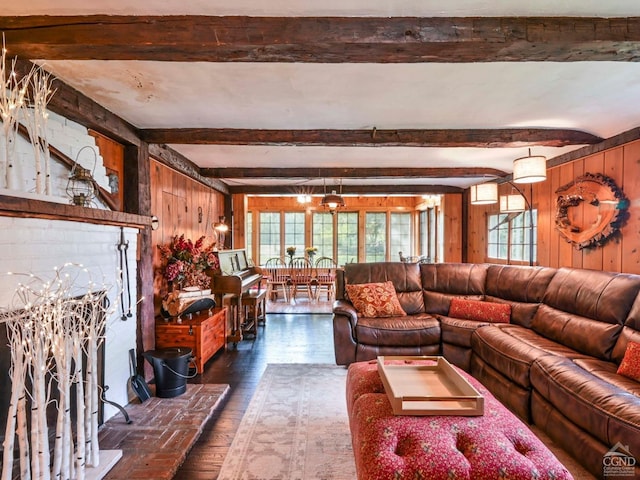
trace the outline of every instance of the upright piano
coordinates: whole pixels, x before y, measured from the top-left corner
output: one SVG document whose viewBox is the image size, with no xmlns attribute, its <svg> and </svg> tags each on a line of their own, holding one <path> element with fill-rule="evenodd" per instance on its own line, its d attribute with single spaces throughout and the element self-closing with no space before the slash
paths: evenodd
<svg viewBox="0 0 640 480">
<path fill-rule="evenodd" d="M 236 344 L 242 339 L 242 327 L 243 321 L 242 294 L 254 287 L 261 288 L 263 273 L 260 267 L 249 265 L 245 249 L 231 249 L 229 250 L 220 250 L 217 254 L 220 266 L 220 272 L 213 275 L 212 280 L 212 293 L 216 296 L 216 300 L 219 305 L 229 304 L 232 324 L 231 332 L 228 340 Z"/>
</svg>

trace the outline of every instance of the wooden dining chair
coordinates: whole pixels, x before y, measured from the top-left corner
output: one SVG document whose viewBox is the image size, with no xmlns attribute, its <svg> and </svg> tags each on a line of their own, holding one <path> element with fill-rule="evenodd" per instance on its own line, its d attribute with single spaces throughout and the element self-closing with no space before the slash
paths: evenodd
<svg viewBox="0 0 640 480">
<path fill-rule="evenodd" d="M 293 257 L 290 268 L 290 277 L 291 285 L 290 296 L 294 301 L 299 291 L 304 291 L 307 293 L 309 300 L 315 300 L 315 292 L 314 290 L 317 284 L 315 278 L 313 267 L 307 258 L 302 257 L 294 258 Z"/>
<path fill-rule="evenodd" d="M 263 270 L 267 283 L 267 298 L 271 300 L 278 300 L 278 292 L 281 291 L 285 302 L 289 302 L 289 270 L 287 266 L 281 258 L 270 258 L 265 263 Z"/>
<path fill-rule="evenodd" d="M 317 284 L 316 291 L 316 300 L 319 300 L 323 289 L 327 291 L 327 301 L 331 301 L 335 295 L 335 285 L 337 265 L 333 259 L 329 257 L 319 257 L 315 264 L 315 276 Z"/>
</svg>

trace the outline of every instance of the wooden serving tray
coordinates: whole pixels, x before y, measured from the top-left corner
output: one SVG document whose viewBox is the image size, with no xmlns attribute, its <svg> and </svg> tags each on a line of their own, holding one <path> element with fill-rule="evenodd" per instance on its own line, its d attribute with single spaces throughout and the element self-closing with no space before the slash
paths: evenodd
<svg viewBox="0 0 640 480">
<path fill-rule="evenodd" d="M 465 378 L 461 376 L 443 356 L 379 356 L 377 360 L 378 364 L 378 371 L 387 393 L 395 415 L 444 415 L 479 416 L 484 414 L 484 398 Z"/>
</svg>

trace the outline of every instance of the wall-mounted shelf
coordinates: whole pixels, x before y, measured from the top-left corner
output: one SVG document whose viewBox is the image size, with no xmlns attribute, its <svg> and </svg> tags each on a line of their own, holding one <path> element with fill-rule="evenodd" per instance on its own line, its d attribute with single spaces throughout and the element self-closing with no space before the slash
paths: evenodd
<svg viewBox="0 0 640 480">
<path fill-rule="evenodd" d="M 36 218 L 72 221 L 104 225 L 124 226 L 134 228 L 143 229 L 151 226 L 151 217 L 115 211 L 90 208 L 26 198 L 0 195 L 0 216 L 27 218 Z"/>
</svg>

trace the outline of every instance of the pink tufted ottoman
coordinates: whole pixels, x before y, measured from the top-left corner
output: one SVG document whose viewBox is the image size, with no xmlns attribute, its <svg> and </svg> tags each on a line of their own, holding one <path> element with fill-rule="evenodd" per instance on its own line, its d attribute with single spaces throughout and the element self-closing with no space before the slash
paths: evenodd
<svg viewBox="0 0 640 480">
<path fill-rule="evenodd" d="M 347 404 L 358 480 L 379 480 L 424 479 L 435 480 L 472 479 L 549 480 L 572 479 L 571 474 L 566 469 L 534 434 L 476 380 L 464 372 L 460 371 L 485 398 L 484 415 L 476 417 L 448 416 L 395 416 L 378 374 L 376 361 L 350 364 L 347 377 Z"/>
</svg>

